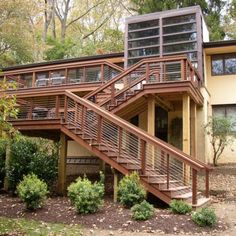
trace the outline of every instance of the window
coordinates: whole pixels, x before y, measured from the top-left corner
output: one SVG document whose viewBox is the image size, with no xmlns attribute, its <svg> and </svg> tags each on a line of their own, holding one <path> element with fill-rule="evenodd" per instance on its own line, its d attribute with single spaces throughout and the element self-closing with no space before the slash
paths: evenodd
<svg viewBox="0 0 236 236">
<path fill-rule="evenodd" d="M 212 56 L 212 75 L 223 75 L 232 74 L 236 74 L 236 54 L 223 54 L 219 55 L 216 55 Z"/>
<path fill-rule="evenodd" d="M 236 105 L 232 104 L 234 105 L 214 105 L 212 106 L 213 112 L 213 117 L 224 117 L 228 118 L 233 119 L 233 123 L 236 119 Z M 236 127 L 233 127 L 232 131 L 236 132 Z"/>
<path fill-rule="evenodd" d="M 178 16 L 166 18 L 163 19 L 163 25 L 175 24 L 178 23 L 187 22 L 191 22 L 195 21 L 195 14 L 192 14 L 188 15 Z"/>
<path fill-rule="evenodd" d="M 136 30 L 145 28 L 154 27 L 158 26 L 159 24 L 159 20 L 157 19 L 154 20 L 141 22 L 137 23 L 129 24 L 128 30 L 129 29 L 130 30 Z"/>
</svg>

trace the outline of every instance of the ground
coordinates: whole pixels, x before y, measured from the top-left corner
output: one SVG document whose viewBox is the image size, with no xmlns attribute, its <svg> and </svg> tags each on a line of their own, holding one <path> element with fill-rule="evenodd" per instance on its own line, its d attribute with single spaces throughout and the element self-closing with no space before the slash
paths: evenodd
<svg viewBox="0 0 236 236">
<path fill-rule="evenodd" d="M 104 207 L 98 213 L 90 215 L 80 215 L 76 214 L 74 209 L 70 204 L 67 198 L 56 197 L 48 199 L 45 207 L 35 212 L 31 212 L 24 210 L 24 205 L 20 202 L 18 198 L 3 194 L 0 195 L 0 216 L 5 216 L 13 218 L 24 218 L 48 222 L 65 223 L 71 225 L 81 225 L 82 227 L 83 235 L 94 235 L 99 236 L 114 235 L 135 236 L 157 235 L 164 234 L 177 235 L 175 234 L 184 235 L 182 234 L 194 235 L 198 234 L 205 235 L 227 235 L 231 236 L 236 235 L 236 213 L 235 209 L 236 197 L 236 164 L 217 167 L 211 175 L 211 192 L 213 199 L 212 207 L 215 208 L 218 218 L 218 225 L 212 229 L 210 228 L 201 228 L 195 225 L 191 220 L 190 215 L 182 216 L 172 214 L 167 208 L 156 208 L 155 215 L 153 218 L 145 222 L 136 222 L 131 219 L 130 211 L 128 209 L 124 209 L 120 204 L 116 204 L 111 201 L 111 198 L 106 198 Z"/>
</svg>

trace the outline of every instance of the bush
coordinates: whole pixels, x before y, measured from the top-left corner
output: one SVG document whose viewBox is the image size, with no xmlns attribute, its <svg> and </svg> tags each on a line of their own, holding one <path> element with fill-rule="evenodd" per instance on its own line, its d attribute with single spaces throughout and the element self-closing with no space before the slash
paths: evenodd
<svg viewBox="0 0 236 236">
<path fill-rule="evenodd" d="M 127 207 L 131 207 L 135 205 L 136 204 L 140 203 L 144 200 L 146 196 L 146 192 L 142 185 L 140 183 L 140 179 L 137 172 L 134 172 L 129 175 L 125 176 L 119 183 L 118 188 L 118 197 L 120 202 Z"/>
<path fill-rule="evenodd" d="M 170 204 L 170 208 L 173 213 L 178 214 L 185 214 L 191 212 L 192 208 L 190 205 L 183 201 L 179 200 L 172 200 Z"/>
<path fill-rule="evenodd" d="M 214 226 L 217 222 L 217 218 L 215 213 L 213 209 L 209 208 L 203 208 L 195 212 L 193 212 L 192 216 L 192 220 L 198 225 L 202 227 L 205 226 L 210 226 L 210 227 Z"/>
<path fill-rule="evenodd" d="M 48 194 L 46 182 L 40 180 L 35 174 L 30 174 L 26 176 L 25 176 L 18 186 L 17 188 L 20 199 L 26 204 L 26 208 L 30 210 L 35 210 L 42 207 L 44 202 L 46 199 L 46 195 Z"/>
<path fill-rule="evenodd" d="M 104 176 L 101 172 L 100 175 L 100 181 L 98 182 L 93 183 L 85 177 L 82 179 L 80 176 L 76 181 L 76 182 L 71 184 L 68 188 L 68 196 L 71 202 L 76 208 L 77 213 L 93 213 L 97 211 L 103 205 L 104 187 Z"/>
<path fill-rule="evenodd" d="M 134 205 L 131 209 L 132 213 L 132 218 L 134 218 L 136 220 L 146 220 L 152 217 L 154 213 L 154 207 L 145 200 L 143 201 L 139 204 Z"/>
<path fill-rule="evenodd" d="M 2 140 L 0 140 L 0 188 L 2 188 L 4 183 L 5 173 L 5 165 L 6 149 L 6 141 Z"/>
<path fill-rule="evenodd" d="M 48 140 L 38 139 L 31 139 L 22 137 L 18 140 L 13 140 L 11 146 L 9 166 L 7 173 L 8 178 L 9 182 L 9 190 L 15 191 L 18 184 L 23 178 L 23 176 L 28 174 L 33 173 L 46 182 L 50 186 L 57 177 L 58 159 L 58 155 L 56 150 L 56 146 L 52 144 Z"/>
</svg>

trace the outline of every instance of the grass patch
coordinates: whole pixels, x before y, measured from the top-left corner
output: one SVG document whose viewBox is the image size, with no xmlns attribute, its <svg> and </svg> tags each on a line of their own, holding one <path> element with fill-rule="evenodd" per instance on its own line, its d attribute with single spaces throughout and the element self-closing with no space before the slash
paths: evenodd
<svg viewBox="0 0 236 236">
<path fill-rule="evenodd" d="M 12 219 L 4 217 L 0 217 L 0 235 L 15 232 L 19 233 L 20 235 L 35 236 L 54 235 L 69 236 L 78 235 L 78 236 L 82 235 L 80 226 L 72 226 L 63 224 L 53 223 L 47 223 L 39 221 L 29 220 L 21 218 L 19 219 Z"/>
</svg>

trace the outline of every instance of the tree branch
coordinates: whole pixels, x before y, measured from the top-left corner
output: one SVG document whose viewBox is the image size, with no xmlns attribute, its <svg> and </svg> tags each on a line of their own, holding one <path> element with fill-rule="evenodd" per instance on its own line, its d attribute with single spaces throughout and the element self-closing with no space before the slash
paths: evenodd
<svg viewBox="0 0 236 236">
<path fill-rule="evenodd" d="M 66 26 L 67 27 L 68 27 L 72 24 L 79 20 L 89 13 L 90 11 L 98 6 L 104 2 L 106 1 L 104 0 L 100 2 L 99 2 L 91 7 L 84 13 L 78 17 L 69 22 Z"/>
</svg>

